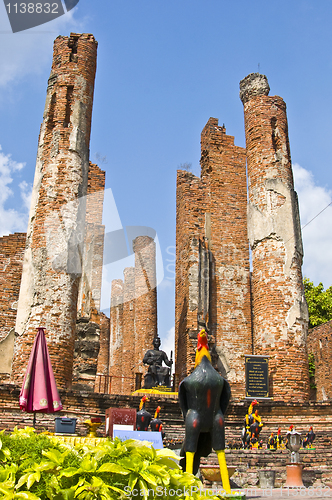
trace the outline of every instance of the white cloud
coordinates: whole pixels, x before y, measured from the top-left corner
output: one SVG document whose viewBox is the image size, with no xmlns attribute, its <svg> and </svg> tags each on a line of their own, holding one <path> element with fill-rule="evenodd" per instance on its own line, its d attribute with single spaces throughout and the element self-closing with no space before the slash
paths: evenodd
<svg viewBox="0 0 332 500">
<path fill-rule="evenodd" d="M 0 6 L 0 30 L 1 34 L 0 55 L 0 63 L 1 67 L 0 80 L 0 87 L 4 87 L 12 82 L 17 83 L 23 79 L 27 74 L 40 74 L 45 67 L 45 65 L 50 66 L 50 55 L 54 38 L 62 31 L 80 31 L 81 25 L 73 19 L 74 11 L 71 11 L 60 17 L 46 24 L 24 31 L 15 34 L 11 33 L 11 29 L 7 15 L 5 6 L 1 1 Z"/>
<path fill-rule="evenodd" d="M 332 204 L 311 222 L 310 221 L 332 201 L 332 191 L 322 186 L 316 185 L 313 174 L 309 171 L 297 164 L 293 164 L 295 186 L 299 199 L 302 230 L 302 234 L 304 249 L 304 257 L 303 274 L 317 284 L 321 281 L 327 289 L 332 283 Z"/>
<path fill-rule="evenodd" d="M 165 336 L 161 336 L 161 349 L 166 352 L 167 355 L 170 360 L 170 354 L 172 350 L 173 352 L 173 361 L 174 361 L 175 341 L 175 328 L 174 326 L 169 330 L 168 330 L 166 335 Z M 172 368 L 173 374 L 174 372 L 174 363 Z"/>
<path fill-rule="evenodd" d="M 20 211 L 14 209 L 6 208 L 6 203 L 10 197 L 14 194 L 10 186 L 14 179 L 17 172 L 21 171 L 25 164 L 12 160 L 10 154 L 5 155 L 0 145 L 0 236 L 6 235 L 16 231 L 21 232 L 25 232 L 27 227 L 29 207 L 28 205 L 31 191 L 31 187 L 24 180 L 19 186 L 21 191 L 21 195 L 23 203 Z"/>
<path fill-rule="evenodd" d="M 19 186 L 21 193 L 21 197 L 23 201 L 24 205 L 24 206 L 27 210 L 29 213 L 31 203 L 32 189 L 32 185 L 26 182 L 27 181 L 22 181 L 19 185 Z"/>
</svg>

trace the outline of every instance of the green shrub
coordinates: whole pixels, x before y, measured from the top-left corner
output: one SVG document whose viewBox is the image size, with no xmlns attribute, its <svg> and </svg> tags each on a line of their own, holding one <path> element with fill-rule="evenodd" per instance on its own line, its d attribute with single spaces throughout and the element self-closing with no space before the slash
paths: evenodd
<svg viewBox="0 0 332 500">
<path fill-rule="evenodd" d="M 190 474 L 182 472 L 177 463 L 178 458 L 173 451 L 166 449 L 156 450 L 143 442 L 131 440 L 124 441 L 105 439 L 102 444 L 96 446 L 78 445 L 73 446 L 67 443 L 62 443 L 55 437 L 35 433 L 31 427 L 20 430 L 16 430 L 11 434 L 0 433 L 0 498 L 7 500 L 17 499 L 38 500 L 89 500 L 98 499 L 102 500 L 134 498 L 186 499 L 195 499 L 204 498 L 204 493 L 199 489 L 203 487 L 198 479 Z M 207 498 L 218 498 L 207 494 Z"/>
</svg>

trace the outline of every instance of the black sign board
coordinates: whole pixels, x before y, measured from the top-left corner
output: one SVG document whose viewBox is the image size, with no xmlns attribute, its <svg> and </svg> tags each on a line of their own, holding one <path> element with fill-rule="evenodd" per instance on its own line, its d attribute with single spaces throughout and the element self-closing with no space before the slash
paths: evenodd
<svg viewBox="0 0 332 500">
<path fill-rule="evenodd" d="M 246 381 L 246 397 L 255 399 L 258 398 L 269 398 L 268 367 L 268 356 L 245 355 Z"/>
</svg>

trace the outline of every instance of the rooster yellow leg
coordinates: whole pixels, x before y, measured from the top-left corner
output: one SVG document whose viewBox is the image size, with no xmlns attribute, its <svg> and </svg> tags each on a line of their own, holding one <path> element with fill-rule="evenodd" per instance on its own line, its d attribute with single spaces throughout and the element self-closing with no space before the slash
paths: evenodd
<svg viewBox="0 0 332 500">
<path fill-rule="evenodd" d="M 186 452 L 186 472 L 193 474 L 193 465 L 194 457 L 195 453 L 193 452 Z"/>
<path fill-rule="evenodd" d="M 220 470 L 223 488 L 228 494 L 232 492 L 231 491 L 228 472 L 226 462 L 225 454 L 224 450 L 221 450 L 217 451 L 216 449 L 216 452 L 218 459 Z"/>
</svg>

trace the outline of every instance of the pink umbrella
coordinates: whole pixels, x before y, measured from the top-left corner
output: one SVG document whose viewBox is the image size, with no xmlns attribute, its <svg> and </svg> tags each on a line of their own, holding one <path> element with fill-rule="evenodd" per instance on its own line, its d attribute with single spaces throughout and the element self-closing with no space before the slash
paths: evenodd
<svg viewBox="0 0 332 500">
<path fill-rule="evenodd" d="M 38 332 L 34 342 L 30 356 L 19 399 L 20 408 L 24 411 L 30 412 L 34 412 L 34 427 L 35 425 L 35 412 L 51 413 L 62 410 L 62 404 L 60 400 L 47 347 L 44 331 L 44 328 L 38 328 Z"/>
</svg>

